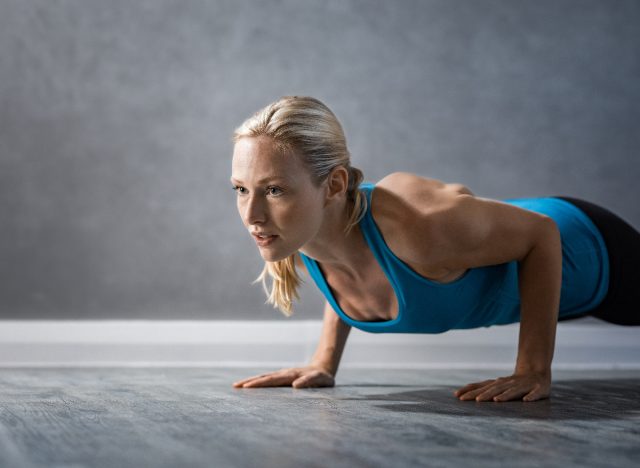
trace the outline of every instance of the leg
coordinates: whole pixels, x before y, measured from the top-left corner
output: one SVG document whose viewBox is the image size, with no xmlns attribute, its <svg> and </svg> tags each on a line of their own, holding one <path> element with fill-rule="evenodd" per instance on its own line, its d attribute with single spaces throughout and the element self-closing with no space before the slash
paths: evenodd
<svg viewBox="0 0 640 468">
<path fill-rule="evenodd" d="M 609 289 L 602 303 L 592 310 L 580 316 L 590 315 L 611 323 L 622 325 L 640 325 L 640 233 L 624 220 L 608 210 L 593 203 L 577 198 L 561 196 L 553 196 L 569 202 L 581 209 L 591 219 L 603 236 L 609 255 L 610 268 Z"/>
</svg>

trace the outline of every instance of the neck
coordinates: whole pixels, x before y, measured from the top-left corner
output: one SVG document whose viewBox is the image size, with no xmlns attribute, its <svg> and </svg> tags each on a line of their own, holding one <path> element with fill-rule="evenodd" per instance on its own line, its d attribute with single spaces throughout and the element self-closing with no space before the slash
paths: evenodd
<svg viewBox="0 0 640 468">
<path fill-rule="evenodd" d="M 322 264 L 323 268 L 340 273 L 352 279 L 363 278 L 363 259 L 367 257 L 363 253 L 369 248 L 364 237 L 359 225 L 353 226 L 348 234 L 343 233 L 348 223 L 349 214 L 348 210 L 352 202 L 345 199 L 333 207 L 328 207 L 325 213 L 324 220 L 316 237 L 304 245 L 300 250 L 304 254 Z"/>
</svg>

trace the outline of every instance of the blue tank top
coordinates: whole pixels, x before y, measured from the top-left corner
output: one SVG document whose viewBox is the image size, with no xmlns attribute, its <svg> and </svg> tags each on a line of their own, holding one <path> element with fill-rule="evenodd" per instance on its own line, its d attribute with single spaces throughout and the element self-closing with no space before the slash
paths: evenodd
<svg viewBox="0 0 640 468">
<path fill-rule="evenodd" d="M 375 184 L 364 182 L 359 187 L 365 192 L 368 202 L 366 212 L 359 224 L 365 239 L 395 292 L 399 309 L 396 319 L 383 321 L 354 321 L 341 310 L 315 260 L 299 252 L 312 278 L 333 308 L 345 323 L 364 331 L 378 333 L 441 333 L 451 329 L 465 329 L 520 322 L 520 303 L 518 283 L 518 261 L 468 269 L 462 276 L 449 283 L 441 283 L 425 278 L 396 256 L 388 247 L 371 214 L 371 194 Z M 589 217 L 581 210 L 565 200 L 551 197 L 504 199 L 500 201 L 552 217 L 557 224 L 561 234 L 562 250 L 562 280 L 559 317 L 581 314 L 597 306 L 606 297 L 609 281 L 609 261 L 606 246 L 600 233 Z"/>
</svg>

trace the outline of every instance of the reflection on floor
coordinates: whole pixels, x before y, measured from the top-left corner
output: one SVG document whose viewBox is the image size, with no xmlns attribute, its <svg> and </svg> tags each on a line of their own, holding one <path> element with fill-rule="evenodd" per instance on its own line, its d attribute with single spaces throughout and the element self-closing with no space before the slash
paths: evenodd
<svg viewBox="0 0 640 468">
<path fill-rule="evenodd" d="M 232 382 L 270 369 L 167 368 L 0 368 L 0 467 L 90 466 L 95 467 L 153 466 L 158 467 L 285 467 L 522 466 L 567 467 L 636 466 L 640 456 L 640 370 L 555 371 L 551 399 L 535 402 L 461 402 L 451 392 L 467 383 L 505 375 L 504 371 L 476 370 L 438 370 L 340 369 L 335 387 L 311 389 L 275 388 L 233 389 Z"/>
</svg>

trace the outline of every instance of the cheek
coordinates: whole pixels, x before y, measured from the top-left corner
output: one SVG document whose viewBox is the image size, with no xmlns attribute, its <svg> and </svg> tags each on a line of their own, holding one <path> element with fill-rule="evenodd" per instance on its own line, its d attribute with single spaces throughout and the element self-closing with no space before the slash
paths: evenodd
<svg viewBox="0 0 640 468">
<path fill-rule="evenodd" d="M 297 207 L 290 207 L 289 209 L 277 210 L 274 211 L 274 215 L 278 218 L 280 223 L 284 225 L 290 226 L 294 226 L 298 224 L 305 219 L 305 211 Z"/>
<path fill-rule="evenodd" d="M 299 206 L 295 209 L 290 211 L 287 215 L 288 222 L 297 226 L 300 231 L 314 231 L 320 223 L 322 218 L 322 212 L 314 205 L 307 205 Z"/>
<path fill-rule="evenodd" d="M 312 208 L 305 205 L 295 204 L 285 206 L 273 207 L 272 216 L 278 219 L 278 221 L 284 225 L 295 227 L 295 226 L 302 227 L 313 215 Z"/>
</svg>

